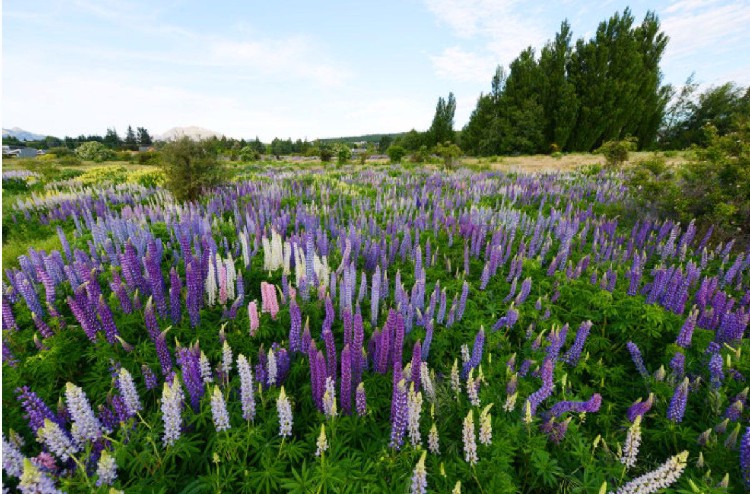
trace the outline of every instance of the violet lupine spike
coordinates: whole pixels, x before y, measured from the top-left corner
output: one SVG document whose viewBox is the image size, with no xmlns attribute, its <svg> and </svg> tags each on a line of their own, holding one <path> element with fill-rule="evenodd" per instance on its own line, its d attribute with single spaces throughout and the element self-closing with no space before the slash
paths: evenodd
<svg viewBox="0 0 750 494">
<path fill-rule="evenodd" d="M 25 301 L 30 311 L 38 314 L 44 317 L 45 313 L 41 305 L 37 294 L 31 282 L 24 272 L 19 271 L 16 275 L 15 279 L 16 285 L 15 285 Z"/>
<path fill-rule="evenodd" d="M 326 375 L 336 381 L 337 377 L 337 355 L 335 343 L 332 331 L 329 329 L 323 331 L 322 336 L 326 349 L 326 360 L 327 364 Z"/>
<path fill-rule="evenodd" d="M 170 271 L 170 304 L 169 302 L 170 310 L 170 316 L 173 324 L 179 324 L 181 317 L 181 301 L 182 283 L 178 273 L 173 266 Z"/>
<path fill-rule="evenodd" d="M 67 297 L 67 302 L 73 314 L 76 318 L 87 336 L 92 343 L 96 343 L 96 337 L 97 329 L 87 312 L 81 307 L 77 301 L 70 296 Z"/>
<path fill-rule="evenodd" d="M 551 396 L 554 388 L 554 362 L 550 359 L 545 359 L 541 368 L 541 372 L 542 386 L 528 397 L 527 401 L 527 405 L 530 409 L 532 416 L 535 415 L 537 407 L 546 399 Z"/>
<path fill-rule="evenodd" d="M 456 311 L 455 318 L 458 321 L 462 320 L 466 304 L 469 291 L 469 287 L 468 282 L 464 281 L 460 298 L 457 307 Z"/>
<path fill-rule="evenodd" d="M 19 330 L 13 314 L 10 302 L 4 293 L 2 295 L 2 330 L 10 329 Z"/>
<path fill-rule="evenodd" d="M 177 349 L 176 354 L 178 363 L 181 369 L 182 379 L 188 391 L 191 406 L 197 414 L 200 409 L 200 401 L 205 393 L 205 388 L 201 372 L 200 359 L 200 349 L 195 345 L 188 348 L 181 348 Z"/>
<path fill-rule="evenodd" d="M 685 413 L 689 390 L 690 382 L 687 376 L 677 387 L 671 399 L 667 412 L 667 418 L 672 421 L 678 423 L 682 421 Z"/>
<path fill-rule="evenodd" d="M 358 417 L 363 417 L 367 414 L 366 399 L 366 394 L 363 382 L 360 382 L 357 387 L 355 394 L 355 404 Z"/>
<path fill-rule="evenodd" d="M 59 419 L 37 394 L 26 387 L 16 388 L 17 398 L 25 412 L 24 417 L 29 421 L 29 426 L 35 434 L 44 424 L 45 419 L 53 420 L 62 426 L 64 425 Z"/>
<path fill-rule="evenodd" d="M 92 409 L 86 393 L 79 387 L 69 382 L 67 382 L 65 391 L 67 408 L 70 414 L 73 424 L 71 430 L 74 441 L 79 445 L 83 445 L 88 441 L 96 441 L 102 435 L 101 426 Z"/>
<path fill-rule="evenodd" d="M 592 321 L 585 321 L 580 326 L 573 344 L 562 358 L 564 362 L 573 367 L 577 365 L 579 359 L 582 352 L 583 348 L 592 326 Z"/>
<path fill-rule="evenodd" d="M 290 310 L 290 326 L 289 339 L 290 351 L 294 353 L 302 350 L 301 331 L 302 333 L 302 320 L 301 309 L 297 304 L 295 298 L 291 298 L 289 312 Z"/>
<path fill-rule="evenodd" d="M 393 448 L 398 451 L 403 444 L 407 424 L 408 400 L 408 394 L 404 378 L 400 379 L 398 383 L 394 383 L 391 412 L 391 430 L 389 447 Z M 393 377 L 396 377 L 396 372 Z"/>
<path fill-rule="evenodd" d="M 116 340 L 117 336 L 119 336 L 119 332 L 116 326 L 110 307 L 106 302 L 103 295 L 99 295 L 97 310 L 106 339 L 112 345 Z"/>
<path fill-rule="evenodd" d="M 599 393 L 594 393 L 590 399 L 586 401 L 561 401 L 552 406 L 547 413 L 550 416 L 559 417 L 565 413 L 569 412 L 582 413 L 595 413 L 600 409 L 602 397 Z"/>
<path fill-rule="evenodd" d="M 477 333 L 474 342 L 470 359 L 465 363 L 462 369 L 462 377 L 464 380 L 469 373 L 469 371 L 478 367 L 481 362 L 483 352 L 483 348 L 485 340 L 485 334 L 484 329 L 482 326 Z"/>
<path fill-rule="evenodd" d="M 340 399 L 342 414 L 347 415 L 351 414 L 352 377 L 352 362 L 351 353 L 349 345 L 345 345 L 341 353 L 341 369 L 340 392 Z"/>
<path fill-rule="evenodd" d="M 648 378 L 649 374 L 644 364 L 640 349 L 633 341 L 629 341 L 626 346 L 631 355 L 632 360 L 636 368 L 640 375 L 644 378 Z"/>
<path fill-rule="evenodd" d="M 201 281 L 201 277 L 200 266 L 194 261 L 190 261 L 186 267 L 186 285 L 187 289 L 186 298 L 186 306 L 190 321 L 191 328 L 197 327 L 200 322 L 200 309 L 202 300 L 203 288 Z"/>
<path fill-rule="evenodd" d="M 419 392 L 420 388 L 421 380 L 421 370 L 422 366 L 421 357 L 421 342 L 418 340 L 414 345 L 412 353 L 411 366 L 411 372 L 410 381 L 414 386 L 415 392 Z"/>
<path fill-rule="evenodd" d="M 639 399 L 629 407 L 626 413 L 628 420 L 632 423 L 635 421 L 636 417 L 642 417 L 649 412 L 653 404 L 654 400 L 654 394 L 650 393 L 646 401 L 642 401 Z"/>
<path fill-rule="evenodd" d="M 353 345 L 351 349 L 351 355 L 352 385 L 357 385 L 361 380 L 363 370 L 363 362 L 366 360 L 363 358 L 364 330 L 363 321 L 361 312 L 358 310 L 355 314 L 353 320 Z"/>
<path fill-rule="evenodd" d="M 47 323 L 36 314 L 32 312 L 32 319 L 37 329 L 41 334 L 44 338 L 48 338 L 53 337 L 54 333 Z"/>
<path fill-rule="evenodd" d="M 375 271 L 372 276 L 371 299 L 370 310 L 371 308 L 371 324 L 373 327 L 377 326 L 378 314 L 378 310 L 380 298 L 380 284 L 381 278 L 380 267 L 376 265 Z"/>
</svg>

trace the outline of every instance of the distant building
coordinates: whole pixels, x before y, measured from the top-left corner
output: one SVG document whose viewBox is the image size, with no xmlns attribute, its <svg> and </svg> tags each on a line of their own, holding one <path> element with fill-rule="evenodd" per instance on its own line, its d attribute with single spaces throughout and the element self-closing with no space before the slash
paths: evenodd
<svg viewBox="0 0 750 494">
<path fill-rule="evenodd" d="M 13 146 L 3 145 L 3 149 L 2 153 L 4 157 L 32 158 L 33 158 L 40 154 L 44 154 L 44 151 L 38 150 L 33 148 L 19 147 Z"/>
<path fill-rule="evenodd" d="M 20 158 L 34 158 L 39 154 L 37 150 L 33 148 L 21 148 L 17 150 L 19 152 L 17 156 Z"/>
</svg>

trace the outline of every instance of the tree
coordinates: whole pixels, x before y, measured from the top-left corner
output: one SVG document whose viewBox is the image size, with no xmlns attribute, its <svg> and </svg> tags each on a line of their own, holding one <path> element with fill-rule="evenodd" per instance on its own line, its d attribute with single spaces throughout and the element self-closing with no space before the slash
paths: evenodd
<svg viewBox="0 0 750 494">
<path fill-rule="evenodd" d="M 345 164 L 352 158 L 352 153 L 351 149 L 348 145 L 344 144 L 339 144 L 337 147 L 337 161 L 339 165 Z"/>
<path fill-rule="evenodd" d="M 167 143 L 162 150 L 162 157 L 160 165 L 165 177 L 165 185 L 178 201 L 193 201 L 198 199 L 204 190 L 218 185 L 226 179 L 226 169 L 217 161 L 217 155 L 209 141 L 194 141 L 185 136 L 178 140 Z"/>
<path fill-rule="evenodd" d="M 330 144 L 324 143 L 319 144 L 319 155 L 321 162 L 327 163 L 331 161 L 333 155 L 333 151 Z"/>
<path fill-rule="evenodd" d="M 403 147 L 395 144 L 388 147 L 387 152 L 391 163 L 400 163 L 403 158 L 407 153 L 407 150 Z"/>
<path fill-rule="evenodd" d="M 142 127 L 137 127 L 137 136 L 138 144 L 143 147 L 150 146 L 153 144 L 152 138 L 146 128 Z"/>
<path fill-rule="evenodd" d="M 446 167 L 452 167 L 458 164 L 460 157 L 462 153 L 460 148 L 456 144 L 448 142 L 443 143 L 445 144 L 438 143 L 436 147 L 436 154 L 443 158 Z"/>
<path fill-rule="evenodd" d="M 455 109 L 456 109 L 456 101 L 452 92 L 450 92 L 447 101 L 439 97 L 434 117 L 431 125 L 427 133 L 427 140 L 426 144 L 429 146 L 434 146 L 438 143 L 442 142 L 455 140 L 455 133 L 453 129 Z"/>
<path fill-rule="evenodd" d="M 393 142 L 393 138 L 390 135 L 386 134 L 380 137 L 378 144 L 378 152 L 382 154 L 386 153 L 389 147 Z"/>
<path fill-rule="evenodd" d="M 130 125 L 129 125 L 126 132 L 126 136 L 124 141 L 124 145 L 126 149 L 134 151 L 138 149 L 138 144 L 135 133 Z"/>
<path fill-rule="evenodd" d="M 115 154 L 112 150 L 107 148 L 104 144 L 94 141 L 88 141 L 80 145 L 76 150 L 76 154 L 83 160 L 99 162 L 115 159 Z"/>
<path fill-rule="evenodd" d="M 118 149 L 121 145 L 121 141 L 118 134 L 114 128 L 108 128 L 105 136 L 102 141 L 107 148 L 112 149 Z"/>
</svg>

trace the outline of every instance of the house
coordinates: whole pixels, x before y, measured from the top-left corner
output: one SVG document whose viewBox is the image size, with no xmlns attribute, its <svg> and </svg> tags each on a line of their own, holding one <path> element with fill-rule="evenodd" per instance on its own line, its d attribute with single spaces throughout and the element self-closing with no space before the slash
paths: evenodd
<svg viewBox="0 0 750 494">
<path fill-rule="evenodd" d="M 34 158 L 38 155 L 38 151 L 36 149 L 32 148 L 22 148 L 15 150 L 18 151 L 17 157 L 22 158 Z"/>
<path fill-rule="evenodd" d="M 5 157 L 17 157 L 19 153 L 19 149 L 11 149 L 11 147 L 7 145 L 3 145 L 2 148 L 2 156 Z"/>
</svg>

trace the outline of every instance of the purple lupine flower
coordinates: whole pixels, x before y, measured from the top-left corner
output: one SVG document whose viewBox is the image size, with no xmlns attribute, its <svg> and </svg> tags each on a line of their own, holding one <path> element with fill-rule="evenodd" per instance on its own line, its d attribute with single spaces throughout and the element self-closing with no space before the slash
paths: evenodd
<svg viewBox="0 0 750 494">
<path fill-rule="evenodd" d="M 481 362 L 483 352 L 483 348 L 485 340 L 485 333 L 482 326 L 477 333 L 474 342 L 470 359 L 463 365 L 462 372 L 462 378 L 465 379 L 469 372 L 469 371 L 478 367 Z"/>
<path fill-rule="evenodd" d="M 568 412 L 583 413 L 594 413 L 598 411 L 601 405 L 602 396 L 598 393 L 594 393 L 590 399 L 586 401 L 562 401 L 555 404 L 547 413 L 550 416 L 559 417 L 563 414 Z"/>
<path fill-rule="evenodd" d="M 147 390 L 151 390 L 156 388 L 157 384 L 157 379 L 150 367 L 143 363 L 141 369 L 145 384 Z"/>
<path fill-rule="evenodd" d="M 541 371 L 542 386 L 528 397 L 527 404 L 531 411 L 531 415 L 535 415 L 537 407 L 546 399 L 551 396 L 554 386 L 554 361 L 550 359 L 545 359 L 542 364 Z"/>
<path fill-rule="evenodd" d="M 200 357 L 201 353 L 197 344 L 187 348 L 177 348 L 176 353 L 177 360 L 181 370 L 182 379 L 188 391 L 192 408 L 197 413 L 200 408 L 200 401 L 205 393 L 204 383 L 201 368 Z"/>
<path fill-rule="evenodd" d="M 45 313 L 41 305 L 37 294 L 31 282 L 23 271 L 16 272 L 15 281 L 15 286 L 22 296 L 31 312 L 44 316 Z"/>
<path fill-rule="evenodd" d="M 73 314 L 76 318 L 90 341 L 96 342 L 96 338 L 97 328 L 94 323 L 89 312 L 79 305 L 77 301 L 70 296 L 67 297 L 67 302 Z"/>
<path fill-rule="evenodd" d="M 54 333 L 47 323 L 36 314 L 32 312 L 32 319 L 36 327 L 44 338 L 48 338 L 53 337 Z"/>
<path fill-rule="evenodd" d="M 697 307 L 690 312 L 688 317 L 685 321 L 676 340 L 677 345 L 687 349 L 690 345 L 694 329 L 696 325 L 698 314 Z"/>
<path fill-rule="evenodd" d="M 175 325 L 179 323 L 181 319 L 181 305 L 180 298 L 181 300 L 182 283 L 178 273 L 173 266 L 170 271 L 170 316 L 172 321 Z"/>
<path fill-rule="evenodd" d="M 3 292 L 2 297 L 2 329 L 12 329 L 17 330 L 18 328 L 12 310 L 10 302 L 6 297 L 6 296 Z"/>
<path fill-rule="evenodd" d="M 354 316 L 352 324 L 353 326 L 353 345 L 351 349 L 351 356 L 352 362 L 351 366 L 352 376 L 352 386 L 360 383 L 363 370 L 363 363 L 367 360 L 363 358 L 364 330 L 362 315 L 358 307 L 358 309 Z"/>
<path fill-rule="evenodd" d="M 411 365 L 411 372 L 410 381 L 414 386 L 416 392 L 419 392 L 421 381 L 421 370 L 422 366 L 421 357 L 422 352 L 421 349 L 421 342 L 418 340 L 414 345 L 412 354 Z"/>
<path fill-rule="evenodd" d="M 585 321 L 580 326 L 573 344 L 568 350 L 562 358 L 564 362 L 573 367 L 577 365 L 579 359 L 582 352 L 583 348 L 592 326 L 592 321 Z"/>
<path fill-rule="evenodd" d="M 97 310 L 106 339 L 110 344 L 114 343 L 119 335 L 110 307 L 106 302 L 103 295 L 100 294 L 98 299 Z"/>
<path fill-rule="evenodd" d="M 480 290 L 484 291 L 489 283 L 491 273 L 490 272 L 490 261 L 487 261 L 484 266 L 480 279 Z"/>
<path fill-rule="evenodd" d="M 516 297 L 514 304 L 517 306 L 524 302 L 527 298 L 530 292 L 532 285 L 532 279 L 528 276 L 523 282 L 521 286 L 521 290 Z"/>
<path fill-rule="evenodd" d="M 649 374 L 644 364 L 642 355 L 640 350 L 638 346 L 633 342 L 629 341 L 626 346 L 631 355 L 632 360 L 635 365 L 638 372 L 644 378 L 648 378 Z"/>
<path fill-rule="evenodd" d="M 740 467 L 744 484 L 747 489 L 750 489 L 750 426 L 745 428 L 745 431 L 742 437 L 739 450 L 740 462 Z"/>
<path fill-rule="evenodd" d="M 723 367 L 723 360 L 720 353 L 718 352 L 712 354 L 708 366 L 710 374 L 710 379 L 711 385 L 715 390 L 721 387 L 724 378 Z"/>
<path fill-rule="evenodd" d="M 363 417 L 366 415 L 367 408 L 366 405 L 366 394 L 363 382 L 360 382 L 357 387 L 355 394 L 355 404 L 358 416 Z"/>
<path fill-rule="evenodd" d="M 44 424 L 45 419 L 56 421 L 62 425 L 61 421 L 58 420 L 56 416 L 52 411 L 36 393 L 32 391 L 27 387 L 21 387 L 16 390 L 21 405 L 25 412 L 25 417 L 28 421 L 30 427 L 35 434 Z"/>
<path fill-rule="evenodd" d="M 191 328 L 197 327 L 200 322 L 200 309 L 202 300 L 203 288 L 201 280 L 201 269 L 198 261 L 190 261 L 186 267 L 186 284 L 187 288 L 186 301 L 186 306 L 190 320 Z"/>
<path fill-rule="evenodd" d="M 184 395 L 177 376 L 173 376 L 172 382 L 165 381 L 161 401 L 161 408 L 164 425 L 163 446 L 172 446 L 178 440 L 181 434 L 182 421 L 181 416 Z"/>
<path fill-rule="evenodd" d="M 391 430 L 389 446 L 399 451 L 404 442 L 404 434 L 406 430 L 407 422 L 408 395 L 406 387 L 405 381 L 402 377 L 397 384 L 394 383 L 391 412 Z M 400 373 L 394 373 L 394 379 L 400 377 Z"/>
<path fill-rule="evenodd" d="M 463 320 L 462 319 L 465 308 L 468 295 L 469 291 L 469 286 L 467 281 L 464 281 L 462 288 L 461 296 L 460 296 L 456 311 L 455 317 L 457 321 Z"/>
<path fill-rule="evenodd" d="M 11 477 L 20 478 L 23 473 L 24 456 L 19 449 L 19 445 L 13 439 L 13 435 L 11 435 L 11 440 L 6 440 L 3 432 L 2 437 L 2 470 Z"/>
<path fill-rule="evenodd" d="M 82 445 L 87 441 L 95 441 L 102 435 L 101 426 L 99 421 L 96 417 L 87 397 L 81 388 L 69 382 L 66 385 L 66 404 L 73 423 L 71 431 L 74 440 L 78 445 Z"/>
<path fill-rule="evenodd" d="M 327 364 L 326 371 L 326 375 L 330 377 L 335 381 L 337 374 L 337 357 L 335 344 L 332 331 L 330 329 L 322 331 L 322 337 L 324 341 L 326 349 L 326 357 Z"/>
<path fill-rule="evenodd" d="M 289 311 L 290 311 L 290 321 L 289 343 L 291 352 L 298 352 L 302 350 L 301 334 L 302 330 L 302 320 L 301 309 L 297 304 L 295 298 L 291 298 Z"/>
<path fill-rule="evenodd" d="M 654 398 L 653 393 L 650 393 L 646 401 L 641 401 L 640 398 L 627 409 L 626 415 L 628 419 L 631 423 L 635 421 L 636 417 L 641 417 L 645 415 L 651 408 L 653 404 Z"/>
<path fill-rule="evenodd" d="M 350 415 L 351 413 L 352 376 L 352 359 L 349 345 L 347 343 L 344 347 L 341 353 L 341 370 L 340 393 L 340 401 L 343 415 Z"/>
<path fill-rule="evenodd" d="M 674 355 L 669 364 L 675 376 L 678 380 L 682 379 L 685 373 L 685 355 L 678 351 Z"/>
<path fill-rule="evenodd" d="M 687 403 L 690 382 L 687 376 L 676 388 L 669 405 L 667 413 L 667 418 L 672 421 L 678 423 L 682 421 L 685 411 Z"/>
<path fill-rule="evenodd" d="M 427 473 L 425 465 L 425 461 L 427 452 L 423 451 L 421 456 L 415 468 L 411 479 L 410 494 L 426 494 L 427 490 Z"/>
</svg>

